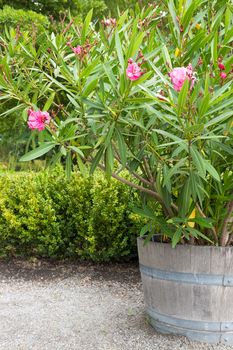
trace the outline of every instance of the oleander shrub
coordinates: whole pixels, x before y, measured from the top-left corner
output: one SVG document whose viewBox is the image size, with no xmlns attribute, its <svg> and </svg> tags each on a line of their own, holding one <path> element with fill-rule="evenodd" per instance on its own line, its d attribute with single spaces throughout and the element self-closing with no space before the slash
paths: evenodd
<svg viewBox="0 0 233 350">
<path fill-rule="evenodd" d="M 74 173 L 70 180 L 65 177 L 62 169 L 56 169 L 50 173 L 46 171 L 35 173 L 15 173 L 0 175 L 0 256 L 9 256 L 13 255 L 47 257 L 75 257 L 95 261 L 108 261 L 136 255 L 136 237 L 140 229 L 140 219 L 132 213 L 133 201 L 137 200 L 136 193 L 114 180 L 109 181 L 99 172 L 95 176 L 83 178 L 79 173 Z"/>
</svg>

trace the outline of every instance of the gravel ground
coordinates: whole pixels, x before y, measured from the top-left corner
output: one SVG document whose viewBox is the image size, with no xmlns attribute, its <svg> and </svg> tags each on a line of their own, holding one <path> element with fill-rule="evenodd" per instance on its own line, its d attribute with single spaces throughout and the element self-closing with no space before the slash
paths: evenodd
<svg viewBox="0 0 233 350">
<path fill-rule="evenodd" d="M 155 332 L 148 323 L 144 313 L 143 298 L 138 269 L 135 264 L 99 266 L 94 266 L 90 264 L 54 264 L 35 260 L 29 263 L 24 261 L 0 262 L 0 350 L 7 350 L 134 350 L 216 350 L 233 349 L 233 347 L 217 346 L 191 342 L 183 337 L 164 336 Z"/>
</svg>

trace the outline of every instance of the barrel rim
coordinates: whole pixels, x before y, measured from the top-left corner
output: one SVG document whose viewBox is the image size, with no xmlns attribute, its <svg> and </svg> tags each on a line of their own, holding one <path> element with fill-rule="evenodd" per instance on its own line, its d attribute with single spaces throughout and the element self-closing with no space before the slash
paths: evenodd
<svg viewBox="0 0 233 350">
<path fill-rule="evenodd" d="M 233 246 L 224 246 L 206 245 L 201 245 L 183 244 L 177 244 L 175 248 L 172 248 L 172 247 L 171 243 L 164 243 L 152 241 L 150 241 L 146 243 L 145 248 L 147 245 L 151 245 L 159 247 L 164 247 L 170 249 L 191 249 L 189 248 L 196 250 L 204 249 L 207 250 L 211 249 L 220 250 L 218 251 L 222 250 L 226 251 L 227 250 L 232 250 L 233 252 Z M 138 237 L 137 239 L 138 243 L 140 243 L 144 241 L 146 239 L 142 237 Z"/>
</svg>

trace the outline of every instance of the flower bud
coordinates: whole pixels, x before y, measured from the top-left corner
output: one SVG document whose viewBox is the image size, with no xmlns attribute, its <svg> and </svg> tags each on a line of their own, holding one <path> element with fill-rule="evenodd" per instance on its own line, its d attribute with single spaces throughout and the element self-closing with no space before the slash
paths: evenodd
<svg viewBox="0 0 233 350">
<path fill-rule="evenodd" d="M 223 72 L 221 72 L 220 75 L 221 79 L 226 79 L 227 78 L 227 74 Z"/>
<path fill-rule="evenodd" d="M 221 70 L 225 70 L 225 65 L 223 63 L 219 62 L 218 65 L 219 69 Z"/>
</svg>

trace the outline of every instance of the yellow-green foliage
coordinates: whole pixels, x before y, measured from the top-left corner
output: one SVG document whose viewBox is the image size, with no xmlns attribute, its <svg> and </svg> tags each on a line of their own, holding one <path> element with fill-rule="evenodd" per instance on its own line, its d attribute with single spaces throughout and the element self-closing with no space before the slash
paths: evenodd
<svg viewBox="0 0 233 350">
<path fill-rule="evenodd" d="M 43 29 L 47 28 L 49 25 L 49 21 L 47 17 L 41 14 L 31 11 L 20 9 L 15 9 L 9 6 L 4 6 L 3 9 L 0 9 L 0 28 L 3 29 L 4 25 L 8 27 L 17 28 L 18 26 L 19 31 L 25 31 L 25 30 L 31 33 L 31 31 L 37 29 L 40 31 Z"/>
<path fill-rule="evenodd" d="M 51 173 L 46 172 L 36 173 L 16 173 L 0 176 L 0 251 L 2 256 L 11 254 L 22 255 L 75 257 L 97 261 L 107 261 L 111 259 L 119 259 L 124 256 L 133 256 L 136 251 L 136 237 L 140 229 L 141 222 L 132 215 L 132 206 L 137 200 L 136 193 L 122 184 L 114 180 L 108 182 L 102 174 L 98 173 L 93 177 L 84 178 L 75 173 L 70 180 L 66 179 L 62 171 L 56 170 Z"/>
</svg>

